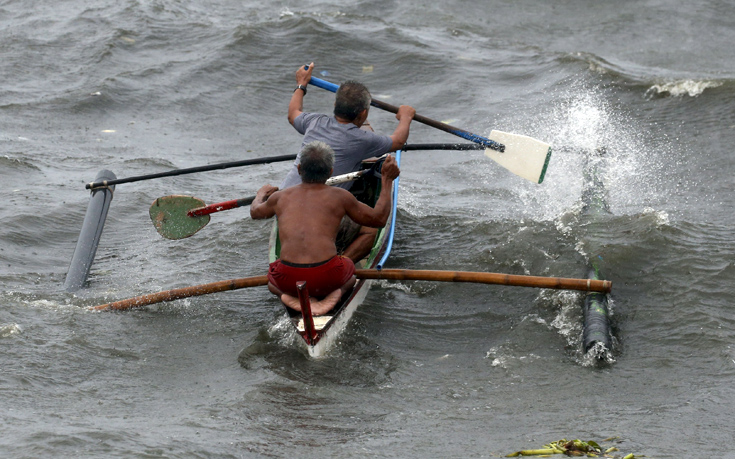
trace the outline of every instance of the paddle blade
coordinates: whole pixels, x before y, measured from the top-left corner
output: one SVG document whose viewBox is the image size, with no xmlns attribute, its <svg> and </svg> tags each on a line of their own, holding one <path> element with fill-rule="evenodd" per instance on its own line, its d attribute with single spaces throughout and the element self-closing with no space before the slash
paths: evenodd
<svg viewBox="0 0 735 459">
<path fill-rule="evenodd" d="M 159 198 L 154 201 L 149 210 L 150 217 L 158 233 L 162 236 L 169 239 L 182 239 L 191 236 L 208 224 L 210 220 L 210 216 L 206 215 L 195 217 L 188 217 L 187 212 L 193 209 L 205 206 L 204 201 L 193 197 L 180 195 L 172 195 Z"/>
<path fill-rule="evenodd" d="M 550 145 L 530 137 L 493 130 L 489 138 L 494 141 L 505 145 L 505 151 L 501 153 L 489 148 L 485 150 L 485 155 L 492 159 L 511 172 L 535 183 L 542 183 L 551 155 L 552 150 Z"/>
</svg>

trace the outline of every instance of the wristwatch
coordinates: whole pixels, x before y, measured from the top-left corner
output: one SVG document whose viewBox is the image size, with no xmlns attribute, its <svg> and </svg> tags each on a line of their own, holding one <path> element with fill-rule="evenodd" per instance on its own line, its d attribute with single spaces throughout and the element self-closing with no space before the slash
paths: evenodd
<svg viewBox="0 0 735 459">
<path fill-rule="evenodd" d="M 299 89 L 303 90 L 304 95 L 306 95 L 307 91 L 307 87 L 303 85 L 299 85 L 295 88 L 294 92 Z"/>
</svg>

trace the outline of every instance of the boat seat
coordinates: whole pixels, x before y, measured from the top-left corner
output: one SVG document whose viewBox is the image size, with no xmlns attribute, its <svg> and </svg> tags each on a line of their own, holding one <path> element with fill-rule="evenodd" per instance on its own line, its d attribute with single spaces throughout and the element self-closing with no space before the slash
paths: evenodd
<svg viewBox="0 0 735 459">
<path fill-rule="evenodd" d="M 313 319 L 315 330 L 319 331 L 323 329 L 326 325 L 333 317 L 329 315 L 322 316 L 317 316 L 313 317 Z M 305 330 L 303 317 L 298 320 L 297 328 L 299 332 L 304 332 Z"/>
</svg>

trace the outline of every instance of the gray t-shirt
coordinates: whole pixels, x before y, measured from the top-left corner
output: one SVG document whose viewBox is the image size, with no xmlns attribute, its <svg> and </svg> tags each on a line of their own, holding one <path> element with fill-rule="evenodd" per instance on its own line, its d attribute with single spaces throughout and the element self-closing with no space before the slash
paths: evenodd
<svg viewBox="0 0 735 459">
<path fill-rule="evenodd" d="M 304 135 L 302 146 L 314 141 L 322 141 L 331 146 L 335 153 L 333 176 L 341 175 L 359 170 L 361 161 L 372 157 L 379 156 L 391 151 L 392 140 L 389 136 L 379 135 L 373 132 L 364 130 L 351 123 L 345 124 L 340 123 L 333 117 L 328 115 L 302 112 L 294 121 L 295 130 Z M 284 189 L 302 183 L 297 168 L 300 161 L 300 152 L 293 166 L 279 188 Z M 352 186 L 352 182 L 347 182 L 336 186 L 348 189 Z"/>
</svg>

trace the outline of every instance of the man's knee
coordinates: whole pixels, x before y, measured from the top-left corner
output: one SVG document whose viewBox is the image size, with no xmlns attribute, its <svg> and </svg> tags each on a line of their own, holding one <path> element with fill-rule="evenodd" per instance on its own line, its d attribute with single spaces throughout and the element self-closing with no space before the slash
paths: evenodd
<svg viewBox="0 0 735 459">
<path fill-rule="evenodd" d="M 378 228 L 377 228 L 362 226 L 360 229 L 359 235 L 361 236 L 366 235 L 376 235 L 378 232 Z"/>
<path fill-rule="evenodd" d="M 277 287 L 272 283 L 269 280 L 268 285 L 268 287 L 269 291 L 275 295 L 280 296 L 284 293 Z"/>
</svg>

